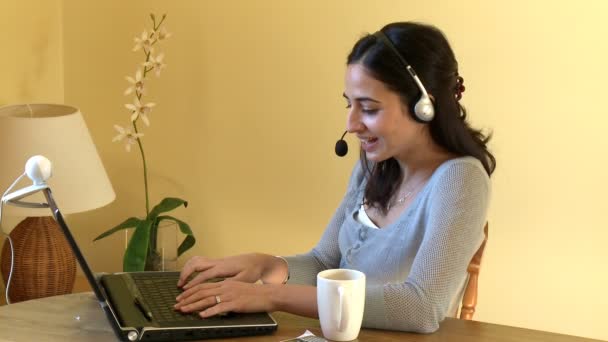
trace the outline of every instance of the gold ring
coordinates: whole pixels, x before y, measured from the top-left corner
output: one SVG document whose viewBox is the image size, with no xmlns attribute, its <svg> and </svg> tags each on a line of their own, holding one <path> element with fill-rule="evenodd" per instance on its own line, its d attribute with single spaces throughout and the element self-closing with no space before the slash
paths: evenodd
<svg viewBox="0 0 608 342">
<path fill-rule="evenodd" d="M 217 304 L 221 303 L 221 299 L 219 295 L 217 295 L 215 296 L 216 304 Z"/>
</svg>

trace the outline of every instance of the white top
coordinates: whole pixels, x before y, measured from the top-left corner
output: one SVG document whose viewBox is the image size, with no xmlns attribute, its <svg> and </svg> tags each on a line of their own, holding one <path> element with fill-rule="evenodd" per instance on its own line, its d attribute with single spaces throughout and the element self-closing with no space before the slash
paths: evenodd
<svg viewBox="0 0 608 342">
<path fill-rule="evenodd" d="M 355 217 L 358 222 L 370 228 L 376 229 L 380 229 L 369 217 L 366 213 L 365 210 L 363 203 L 360 207 L 360 208 Z"/>
</svg>

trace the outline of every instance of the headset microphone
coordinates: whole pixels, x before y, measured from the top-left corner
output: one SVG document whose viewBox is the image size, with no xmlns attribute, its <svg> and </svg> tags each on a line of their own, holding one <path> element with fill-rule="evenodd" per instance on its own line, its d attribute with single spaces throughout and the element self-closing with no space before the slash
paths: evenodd
<svg viewBox="0 0 608 342">
<path fill-rule="evenodd" d="M 345 140 L 343 140 L 344 137 L 348 131 L 345 131 L 341 138 L 336 143 L 335 148 L 335 152 L 337 156 L 341 157 L 345 156 L 348 152 L 348 146 Z"/>
</svg>

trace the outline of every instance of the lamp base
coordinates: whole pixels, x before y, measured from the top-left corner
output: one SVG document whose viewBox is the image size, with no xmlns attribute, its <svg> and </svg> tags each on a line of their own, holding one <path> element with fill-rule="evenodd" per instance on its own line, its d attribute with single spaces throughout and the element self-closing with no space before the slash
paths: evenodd
<svg viewBox="0 0 608 342">
<path fill-rule="evenodd" d="M 74 285 L 76 269 L 75 258 L 59 226 L 51 216 L 45 217 L 29 217 L 19 223 L 10 234 L 14 247 L 14 265 L 12 278 L 9 291 L 9 296 L 12 303 L 33 299 L 71 293 Z M 6 284 L 10 272 L 11 256 L 10 244 L 7 240 L 2 248 L 1 272 Z"/>
</svg>

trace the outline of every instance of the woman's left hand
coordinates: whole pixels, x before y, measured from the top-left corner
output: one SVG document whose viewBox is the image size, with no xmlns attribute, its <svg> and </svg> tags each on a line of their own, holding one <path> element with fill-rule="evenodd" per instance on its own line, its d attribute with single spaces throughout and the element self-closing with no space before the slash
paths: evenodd
<svg viewBox="0 0 608 342">
<path fill-rule="evenodd" d="M 176 299 L 177 303 L 174 307 L 175 310 L 186 312 L 201 311 L 200 316 L 204 318 L 223 313 L 230 312 L 268 312 L 275 311 L 272 295 L 274 285 L 265 285 L 229 280 L 212 283 L 203 283 L 196 285 L 180 294 Z"/>
</svg>

